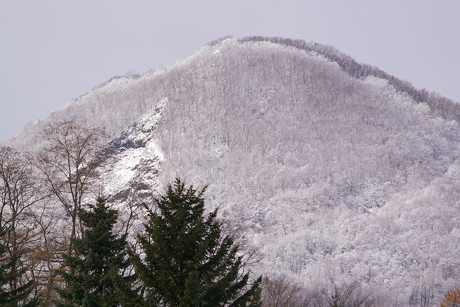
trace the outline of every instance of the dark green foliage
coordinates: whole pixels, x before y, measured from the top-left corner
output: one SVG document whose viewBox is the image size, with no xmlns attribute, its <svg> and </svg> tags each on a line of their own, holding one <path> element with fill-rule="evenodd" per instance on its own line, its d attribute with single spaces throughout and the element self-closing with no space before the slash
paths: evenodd
<svg viewBox="0 0 460 307">
<path fill-rule="evenodd" d="M 7 249 L 2 239 L 6 233 L 4 229 L 0 229 L 0 307 L 13 307 L 20 306 L 31 307 L 38 306 L 39 302 L 37 298 L 33 299 L 26 303 L 22 303 L 26 301 L 34 287 L 34 281 L 32 280 L 21 286 L 15 289 L 11 289 L 9 286 L 13 280 L 20 278 L 25 272 L 25 269 L 12 274 L 11 269 L 14 267 L 18 260 L 17 258 L 9 258 L 5 253 Z"/>
<path fill-rule="evenodd" d="M 222 223 L 216 219 L 217 209 L 205 216 L 203 193 L 205 189 L 198 191 L 191 187 L 186 189 L 181 179 L 176 179 L 173 186 L 169 185 L 165 196 L 155 200 L 155 211 L 149 210 L 149 222 L 145 226 L 145 235 L 139 235 L 138 239 L 145 254 L 144 260 L 138 255 L 133 254 L 133 262 L 140 279 L 149 292 L 148 298 L 155 298 L 160 306 L 260 306 L 260 278 L 249 288 L 248 283 L 248 274 L 241 276 L 242 257 L 237 256 L 238 247 L 231 236 L 222 234 Z"/>
<path fill-rule="evenodd" d="M 59 306 L 117 306 L 121 305 L 128 306 L 135 302 L 137 296 L 135 292 L 130 289 L 135 276 L 124 277 L 125 270 L 129 267 L 126 250 L 127 244 L 125 235 L 118 238 L 113 234 L 113 227 L 117 220 L 118 214 L 116 210 L 107 209 L 104 199 L 99 198 L 96 205 L 90 205 L 91 211 L 79 210 L 79 216 L 85 228 L 82 239 L 72 239 L 78 257 L 63 255 L 68 270 L 59 270 L 58 274 L 63 277 L 67 285 L 66 289 L 57 289 L 59 295 L 63 300 L 55 303 Z"/>
</svg>

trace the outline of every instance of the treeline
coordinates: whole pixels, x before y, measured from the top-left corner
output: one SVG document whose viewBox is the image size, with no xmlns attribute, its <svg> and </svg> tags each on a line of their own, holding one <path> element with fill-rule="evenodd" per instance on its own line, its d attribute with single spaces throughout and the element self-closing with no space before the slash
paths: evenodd
<svg viewBox="0 0 460 307">
<path fill-rule="evenodd" d="M 366 64 L 361 64 L 357 62 L 351 57 L 343 53 L 331 46 L 314 43 L 308 43 L 302 40 L 279 37 L 250 36 L 237 40 L 242 43 L 249 42 L 270 42 L 281 45 L 291 47 L 308 52 L 315 52 L 325 57 L 329 60 L 338 64 L 340 68 L 354 78 L 364 78 L 372 76 L 386 80 L 398 91 L 402 93 L 406 93 L 418 103 L 427 103 L 434 112 L 445 119 L 452 119 L 460 122 L 460 105 L 450 99 L 444 97 L 437 93 L 430 92 L 425 89 L 420 90 L 415 88 L 410 82 L 399 79 L 394 76 L 387 73 L 374 66 Z"/>
</svg>

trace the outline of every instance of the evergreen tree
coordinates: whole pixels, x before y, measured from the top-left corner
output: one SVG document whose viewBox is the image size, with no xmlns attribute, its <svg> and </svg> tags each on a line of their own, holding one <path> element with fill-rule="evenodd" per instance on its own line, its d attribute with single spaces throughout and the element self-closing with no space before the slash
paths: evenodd
<svg viewBox="0 0 460 307">
<path fill-rule="evenodd" d="M 222 223 L 216 219 L 217 209 L 205 216 L 204 200 L 203 195 L 205 188 L 198 192 L 192 185 L 186 189 L 181 179 L 176 179 L 174 185 L 169 185 L 164 196 L 154 201 L 155 211 L 149 210 L 149 220 L 145 227 L 145 234 L 137 236 L 145 256 L 142 261 L 140 256 L 132 253 L 133 264 L 140 279 L 148 291 L 147 299 L 157 302 L 159 306 L 260 306 L 260 284 L 261 278 L 257 279 L 252 286 L 248 285 L 249 274 L 241 275 L 242 257 L 237 255 L 238 247 L 231 236 L 222 234 Z"/>
<path fill-rule="evenodd" d="M 21 286 L 14 289 L 11 289 L 10 285 L 13 284 L 12 281 L 21 277 L 25 272 L 25 270 L 16 271 L 14 273 L 10 270 L 14 267 L 18 260 L 17 258 L 8 258 L 5 254 L 7 248 L 3 240 L 2 240 L 6 232 L 4 229 L 0 228 L 0 307 L 19 307 L 17 306 L 31 307 L 38 306 L 39 302 L 38 298 L 31 299 L 30 301 L 26 302 L 34 286 L 34 281 L 32 280 Z"/>
<path fill-rule="evenodd" d="M 118 211 L 108 209 L 105 203 L 105 199 L 99 198 L 96 205 L 90 205 L 91 211 L 79 210 L 79 217 L 85 229 L 81 239 L 72 239 L 78 256 L 63 255 L 68 271 L 59 270 L 58 274 L 63 277 L 67 285 L 66 289 L 57 289 L 59 295 L 63 300 L 62 302 L 54 301 L 59 306 L 89 306 L 93 307 L 104 306 L 135 305 L 137 296 L 135 291 L 131 290 L 131 286 L 136 276 L 124 276 L 126 270 L 130 264 L 127 259 L 127 249 L 126 235 L 117 238 L 113 231 L 118 215 Z"/>
</svg>

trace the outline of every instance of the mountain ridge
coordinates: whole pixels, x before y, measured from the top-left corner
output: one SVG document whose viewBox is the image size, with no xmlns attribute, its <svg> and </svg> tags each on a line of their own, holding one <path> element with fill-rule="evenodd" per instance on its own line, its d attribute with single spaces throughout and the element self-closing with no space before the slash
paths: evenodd
<svg viewBox="0 0 460 307">
<path fill-rule="evenodd" d="M 126 84 L 133 83 L 143 78 L 148 79 L 154 78 L 171 70 L 186 64 L 203 50 L 208 47 L 213 48 L 229 40 L 235 41 L 239 44 L 252 43 L 271 43 L 276 46 L 293 48 L 299 51 L 314 53 L 330 62 L 337 63 L 341 69 L 354 78 L 363 78 L 372 75 L 378 78 L 386 80 L 392 85 L 401 93 L 406 93 L 418 102 L 426 102 L 435 113 L 447 119 L 454 119 L 458 121 L 460 117 L 460 104 L 437 93 L 428 91 L 424 89 L 420 90 L 415 88 L 407 81 L 401 80 L 373 66 L 366 64 L 359 64 L 351 57 L 343 53 L 331 46 L 314 43 L 306 43 L 305 41 L 280 37 L 273 37 L 251 36 L 240 39 L 236 39 L 231 36 L 225 36 L 203 46 L 199 51 L 168 68 L 160 67 L 155 70 L 150 71 L 141 76 L 132 74 L 125 76 L 116 76 L 102 83 L 76 99 L 69 102 L 62 108 L 51 113 L 49 117 L 27 126 L 23 131 L 28 131 L 27 134 L 33 134 L 35 130 L 39 130 L 36 125 L 59 117 L 58 113 L 65 110 L 67 108 L 82 104 L 86 97 L 99 90 L 110 90 L 115 91 L 122 81 Z M 19 135 L 12 138 L 4 143 L 5 145 L 17 143 L 25 143 L 21 141 L 14 141 L 25 134 L 21 133 Z M 131 124 L 127 124 L 122 128 L 117 129 L 115 134 L 111 135 L 112 138 L 119 134 Z M 33 138 L 30 138 L 27 143 L 33 142 Z M 87 117 L 80 120 L 88 122 Z M 78 114 L 73 116 L 78 118 Z M 93 97 L 89 100 L 95 100 Z"/>
</svg>

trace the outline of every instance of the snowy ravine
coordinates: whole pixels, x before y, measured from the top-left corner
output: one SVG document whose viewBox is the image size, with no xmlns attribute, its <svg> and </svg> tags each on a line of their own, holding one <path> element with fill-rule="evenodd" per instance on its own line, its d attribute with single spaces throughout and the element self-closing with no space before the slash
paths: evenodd
<svg viewBox="0 0 460 307">
<path fill-rule="evenodd" d="M 230 38 L 206 45 L 195 54 L 170 68 L 150 72 L 139 78 L 124 77 L 114 78 L 65 106 L 8 143 L 18 148 L 33 147 L 35 134 L 47 123 L 71 117 L 106 128 L 109 135 L 107 142 L 115 149 L 100 170 L 104 192 L 123 211 L 133 202 L 137 206 L 162 192 L 165 186 L 178 175 L 197 188 L 207 185 L 206 200 L 209 210 L 219 206 L 219 217 L 226 220 L 244 244 L 243 250 L 256 250 L 261 259 L 252 268 L 255 274 L 284 274 L 306 286 L 328 283 L 332 278 L 338 283 L 357 280 L 366 288 L 384 295 L 395 305 L 434 304 L 448 291 L 460 283 L 460 134 L 457 104 L 437 94 L 416 90 L 412 86 L 373 67 L 359 64 L 331 47 L 279 39 L 250 38 L 239 40 Z M 137 232 L 143 217 L 138 216 Z"/>
</svg>

